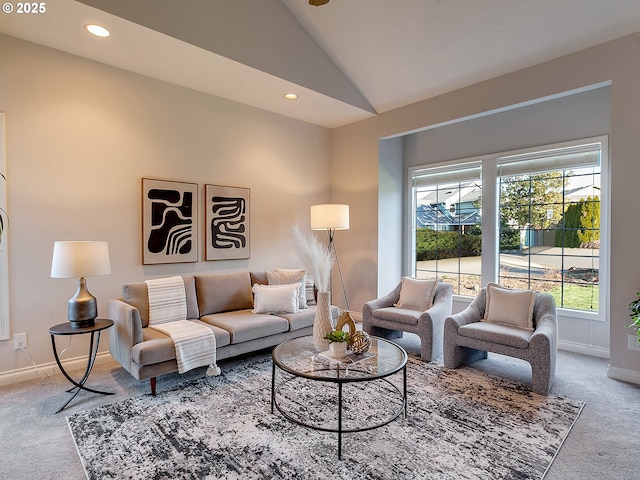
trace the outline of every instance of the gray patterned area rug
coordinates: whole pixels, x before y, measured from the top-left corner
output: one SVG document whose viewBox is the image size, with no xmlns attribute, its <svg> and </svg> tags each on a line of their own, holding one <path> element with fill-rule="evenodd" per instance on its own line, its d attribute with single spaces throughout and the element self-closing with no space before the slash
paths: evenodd
<svg viewBox="0 0 640 480">
<path fill-rule="evenodd" d="M 395 479 L 542 479 L 585 404 L 554 395 L 546 397 L 531 393 L 528 386 L 488 375 L 468 367 L 452 370 L 411 358 L 408 365 L 408 415 L 377 429 L 343 435 L 343 460 L 337 457 L 337 434 L 308 429 L 288 421 L 278 412 L 270 414 L 271 355 L 261 355 L 223 364 L 223 375 L 193 380 L 155 396 L 145 395 L 71 416 L 67 420 L 88 478 L 93 479 Z M 313 422 L 332 422 L 336 415 L 336 390 L 334 384 L 294 379 L 281 390 L 282 405 Z M 394 400 L 389 385 L 379 381 L 350 384 L 344 387 L 346 428 L 352 428 L 397 410 L 399 403 Z M 396 374 L 395 384 L 402 387 L 402 374 Z"/>
</svg>

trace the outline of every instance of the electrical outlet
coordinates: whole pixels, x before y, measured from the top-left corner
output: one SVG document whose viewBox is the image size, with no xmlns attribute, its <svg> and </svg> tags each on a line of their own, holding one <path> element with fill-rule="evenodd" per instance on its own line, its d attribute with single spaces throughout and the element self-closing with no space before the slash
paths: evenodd
<svg viewBox="0 0 640 480">
<path fill-rule="evenodd" d="M 14 334 L 14 350 L 19 350 L 23 348 L 27 348 L 27 334 L 26 332 L 24 333 L 20 333 Z"/>
<path fill-rule="evenodd" d="M 640 342 L 639 344 L 637 335 L 628 335 L 628 348 L 629 350 L 640 351 Z"/>
</svg>

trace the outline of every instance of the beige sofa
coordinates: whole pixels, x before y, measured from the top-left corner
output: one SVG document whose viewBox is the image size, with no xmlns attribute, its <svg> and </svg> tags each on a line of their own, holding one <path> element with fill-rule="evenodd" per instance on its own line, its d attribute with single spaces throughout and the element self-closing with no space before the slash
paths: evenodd
<svg viewBox="0 0 640 480">
<path fill-rule="evenodd" d="M 217 361 L 223 359 L 271 347 L 289 339 L 312 334 L 316 306 L 313 300 L 313 288 L 307 288 L 307 299 L 310 307 L 288 314 L 272 314 L 252 313 L 253 303 L 252 286 L 257 283 L 263 285 L 268 284 L 266 272 L 244 272 L 231 273 L 206 273 L 182 276 L 185 284 L 188 318 L 210 328 L 215 333 Z M 174 344 L 170 337 L 148 327 L 149 319 L 147 286 L 145 282 L 123 284 L 123 297 L 109 300 L 109 316 L 116 324 L 109 330 L 110 340 L 110 354 L 137 380 L 150 379 L 151 391 L 155 396 L 157 376 L 178 371 Z M 338 307 L 331 307 L 333 319 L 338 316 Z"/>
</svg>

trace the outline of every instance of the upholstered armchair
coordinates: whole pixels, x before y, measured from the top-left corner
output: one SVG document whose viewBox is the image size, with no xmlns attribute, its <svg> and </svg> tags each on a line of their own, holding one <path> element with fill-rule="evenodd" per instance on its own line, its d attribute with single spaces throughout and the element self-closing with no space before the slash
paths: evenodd
<svg viewBox="0 0 640 480">
<path fill-rule="evenodd" d="M 526 324 L 514 325 L 520 321 L 514 319 L 513 324 L 509 324 L 511 318 L 503 318 L 501 323 L 489 321 L 488 308 L 499 315 L 515 317 L 516 302 L 509 299 L 492 299 L 493 305 L 488 305 L 487 287 L 485 287 L 467 308 L 461 312 L 446 318 L 444 328 L 444 367 L 452 369 L 487 357 L 487 351 L 525 360 L 531 365 L 532 375 L 532 392 L 548 396 L 555 377 L 558 332 L 555 301 L 550 294 L 529 292 L 533 295 L 529 329 Z M 489 284 L 488 288 L 499 287 L 494 284 Z"/>
<path fill-rule="evenodd" d="M 388 294 L 364 304 L 363 309 L 363 330 L 371 335 L 390 339 L 403 337 L 403 332 L 410 332 L 418 335 L 421 343 L 421 360 L 426 361 L 431 361 L 442 355 L 443 336 L 443 327 L 445 318 L 452 313 L 452 287 L 448 284 L 441 282 L 435 282 L 434 293 L 431 306 L 423 310 L 415 308 L 406 308 L 395 306 L 399 304 L 403 282 L 400 282 L 395 289 Z"/>
</svg>

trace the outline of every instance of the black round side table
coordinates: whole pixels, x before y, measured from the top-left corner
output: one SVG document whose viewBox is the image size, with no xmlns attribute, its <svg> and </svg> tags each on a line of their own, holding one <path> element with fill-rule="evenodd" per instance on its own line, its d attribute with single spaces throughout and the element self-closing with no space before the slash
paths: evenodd
<svg viewBox="0 0 640 480">
<path fill-rule="evenodd" d="M 63 374 L 74 386 L 66 391 L 70 393 L 74 392 L 72 397 L 61 407 L 55 413 L 62 411 L 76 396 L 82 390 L 84 390 L 104 395 L 112 395 L 116 392 L 106 392 L 92 389 L 85 386 L 87 380 L 93 367 L 98 351 L 100 335 L 101 331 L 110 328 L 115 323 L 109 319 L 95 319 L 94 325 L 85 327 L 75 327 L 69 322 L 56 325 L 50 328 L 49 331 L 51 338 L 54 356 L 58 366 Z M 82 378 L 77 382 L 65 371 L 59 358 L 56 347 L 55 336 L 81 335 L 82 334 L 91 334 L 89 349 L 89 355 L 86 369 Z"/>
</svg>

